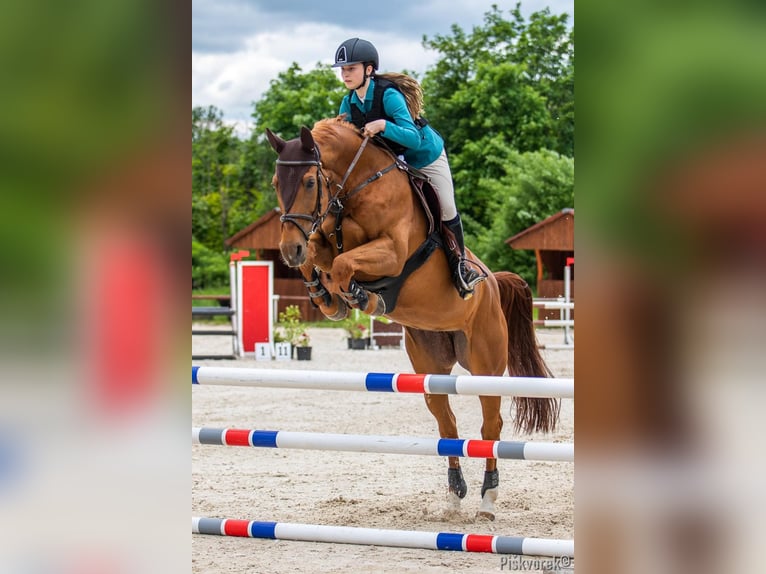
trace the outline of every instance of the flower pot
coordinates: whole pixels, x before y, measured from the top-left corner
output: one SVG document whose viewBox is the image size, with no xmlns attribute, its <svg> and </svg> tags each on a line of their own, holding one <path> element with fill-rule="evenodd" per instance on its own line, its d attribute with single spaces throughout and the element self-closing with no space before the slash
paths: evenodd
<svg viewBox="0 0 766 574">
<path fill-rule="evenodd" d="M 350 338 L 349 341 L 350 348 L 356 350 L 364 350 L 367 346 L 367 340 L 364 338 Z"/>
<path fill-rule="evenodd" d="M 312 348 L 311 346 L 299 346 L 295 347 L 297 360 L 311 360 L 311 356 Z"/>
</svg>

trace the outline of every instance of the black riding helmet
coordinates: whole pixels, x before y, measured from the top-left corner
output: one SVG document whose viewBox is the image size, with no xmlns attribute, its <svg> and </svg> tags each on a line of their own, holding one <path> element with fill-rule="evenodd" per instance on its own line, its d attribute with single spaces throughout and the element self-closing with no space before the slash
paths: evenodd
<svg viewBox="0 0 766 574">
<path fill-rule="evenodd" d="M 332 67 L 339 67 L 359 63 L 372 63 L 374 71 L 379 68 L 379 59 L 377 50 L 371 42 L 358 38 L 352 38 L 343 42 L 336 51 L 335 56 L 335 62 Z"/>
</svg>

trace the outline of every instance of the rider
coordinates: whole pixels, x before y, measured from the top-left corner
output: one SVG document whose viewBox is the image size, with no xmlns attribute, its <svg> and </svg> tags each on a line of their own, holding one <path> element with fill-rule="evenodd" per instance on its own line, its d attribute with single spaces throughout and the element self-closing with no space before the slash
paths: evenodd
<svg viewBox="0 0 766 574">
<path fill-rule="evenodd" d="M 358 38 L 352 38 L 343 42 L 336 51 L 334 67 L 340 67 L 342 81 L 350 91 L 342 100 L 339 112 L 370 137 L 379 134 L 394 152 L 403 156 L 407 163 L 427 175 L 439 198 L 441 209 L 442 230 L 448 247 L 447 254 L 458 291 L 464 299 L 472 297 L 475 286 L 486 278 L 466 264 L 462 224 L 455 204 L 453 183 L 442 137 L 422 119 L 413 120 L 403 94 L 390 81 L 376 77 L 375 72 L 379 66 L 378 52 L 371 42 Z"/>
</svg>

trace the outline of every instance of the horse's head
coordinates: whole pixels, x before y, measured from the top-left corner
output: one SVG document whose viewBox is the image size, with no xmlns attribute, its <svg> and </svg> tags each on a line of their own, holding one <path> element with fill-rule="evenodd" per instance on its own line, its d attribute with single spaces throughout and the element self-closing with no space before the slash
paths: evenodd
<svg viewBox="0 0 766 574">
<path fill-rule="evenodd" d="M 324 181 L 320 167 L 319 152 L 309 128 L 303 127 L 299 138 L 285 141 L 267 129 L 266 134 L 271 145 L 279 155 L 273 182 L 282 213 L 281 222 L 280 250 L 283 258 L 289 267 L 297 267 L 305 263 L 307 242 L 314 223 L 318 219 L 321 206 Z"/>
</svg>

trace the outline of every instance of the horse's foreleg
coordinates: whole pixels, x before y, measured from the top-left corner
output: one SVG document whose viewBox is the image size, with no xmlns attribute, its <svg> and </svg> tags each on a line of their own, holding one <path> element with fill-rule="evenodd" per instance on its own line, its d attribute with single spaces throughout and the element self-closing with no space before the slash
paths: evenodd
<svg viewBox="0 0 766 574">
<path fill-rule="evenodd" d="M 494 520 L 495 516 L 495 502 L 498 496 L 499 476 L 497 468 L 497 459 L 489 457 L 486 462 L 484 479 L 481 492 L 482 500 L 476 517 Z M 482 396 L 480 399 L 482 408 L 483 422 L 481 432 L 483 440 L 499 440 L 503 424 L 502 418 L 500 414 L 501 397 Z"/>
<path fill-rule="evenodd" d="M 311 302 L 328 318 L 334 321 L 342 320 L 348 316 L 348 307 L 342 298 L 329 292 L 323 281 L 323 274 L 314 269 L 304 273 L 304 285 L 306 286 Z"/>
<path fill-rule="evenodd" d="M 369 277 L 377 277 L 398 276 L 402 272 L 406 258 L 406 247 L 393 241 L 390 237 L 380 237 L 337 256 L 333 261 L 331 275 L 339 287 L 342 295 L 348 304 L 368 314 L 377 315 L 384 314 L 386 310 L 380 297 L 361 288 L 354 276 L 358 274 Z"/>
<path fill-rule="evenodd" d="M 328 318 L 335 321 L 345 319 L 348 315 L 348 307 L 343 299 L 338 295 L 331 292 L 328 287 L 330 282 L 327 274 L 332 264 L 332 250 L 328 243 L 318 234 L 313 234 L 308 242 L 306 251 L 307 255 L 306 260 L 300 268 L 311 302 Z"/>
<path fill-rule="evenodd" d="M 458 438 L 457 426 L 454 414 L 449 404 L 448 395 L 438 395 L 424 394 L 427 407 L 437 421 L 440 437 L 445 438 Z M 466 496 L 467 490 L 467 485 L 463 476 L 458 457 L 448 457 L 448 491 L 451 502 L 454 508 L 459 507 L 459 501 Z"/>
</svg>

